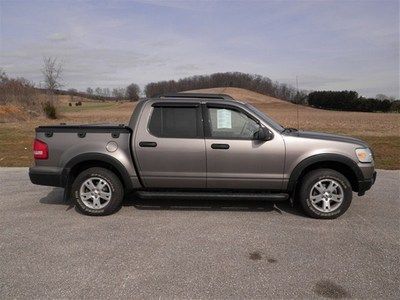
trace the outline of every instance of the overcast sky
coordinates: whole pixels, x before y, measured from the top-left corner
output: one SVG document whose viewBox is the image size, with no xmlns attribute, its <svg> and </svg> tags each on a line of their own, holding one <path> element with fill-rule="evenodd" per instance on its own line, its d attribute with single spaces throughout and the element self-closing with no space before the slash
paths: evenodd
<svg viewBox="0 0 400 300">
<path fill-rule="evenodd" d="M 374 96 L 378 93 L 399 97 L 399 1 L 243 1 L 97 1 L 10 1 L 0 0 L 1 29 L 0 34 L 0 66 L 11 76 L 22 76 L 39 84 L 42 80 L 40 69 L 44 56 L 57 57 L 64 65 L 64 87 L 84 90 L 88 87 L 123 87 L 134 81 L 142 86 L 151 81 L 178 79 L 182 77 L 217 72 L 236 71 L 259 74 L 278 81 L 294 85 L 297 75 L 301 89 L 357 90 L 361 95 Z"/>
</svg>

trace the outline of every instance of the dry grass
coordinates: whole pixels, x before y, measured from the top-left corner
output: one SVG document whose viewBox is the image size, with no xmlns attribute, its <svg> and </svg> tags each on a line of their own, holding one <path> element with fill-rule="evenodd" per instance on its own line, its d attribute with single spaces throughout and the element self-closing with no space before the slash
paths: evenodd
<svg viewBox="0 0 400 300">
<path fill-rule="evenodd" d="M 390 113 L 372 113 L 342 112 L 321 110 L 303 106 L 299 106 L 299 123 L 301 129 L 337 133 L 355 136 L 367 141 L 375 151 L 377 167 L 387 169 L 400 169 L 400 161 L 398 156 L 400 152 L 400 114 Z M 122 103 L 96 101 L 80 99 L 75 101 L 83 101 L 83 105 L 78 107 L 68 106 L 69 96 L 61 96 L 65 98 L 59 98 L 61 118 L 57 120 L 51 120 L 39 118 L 25 120 L 24 118 L 16 122 L 0 123 L 0 166 L 27 166 L 32 164 L 32 140 L 34 136 L 34 128 L 41 124 L 57 124 L 61 122 L 70 123 L 127 123 L 130 117 L 135 104 L 126 102 Z M 287 127 L 297 127 L 297 106 L 281 100 L 245 90 L 234 88 L 201 89 L 201 92 L 226 93 L 237 99 L 251 103 Z M 0 105 L 0 114 L 4 108 Z"/>
</svg>

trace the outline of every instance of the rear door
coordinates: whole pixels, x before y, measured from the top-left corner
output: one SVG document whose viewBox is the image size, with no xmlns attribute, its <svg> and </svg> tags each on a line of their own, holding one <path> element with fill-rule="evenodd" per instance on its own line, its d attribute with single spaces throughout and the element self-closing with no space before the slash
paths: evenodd
<svg viewBox="0 0 400 300">
<path fill-rule="evenodd" d="M 143 110 L 139 123 L 138 130 L 135 136 L 135 152 L 138 164 L 140 175 L 146 187 L 157 188 L 206 188 L 206 164 L 205 143 L 203 131 L 201 107 L 199 103 L 195 102 L 167 102 L 163 100 L 153 103 L 149 102 Z"/>
<path fill-rule="evenodd" d="M 261 125 L 269 127 L 264 124 L 249 112 L 240 107 L 233 105 L 207 103 L 204 109 L 207 163 L 207 188 L 214 188 L 243 189 L 259 189 L 278 190 L 282 187 L 285 152 L 284 142 L 282 138 L 279 134 L 275 134 L 272 140 L 266 141 L 254 140 L 254 134 L 259 130 Z"/>
</svg>

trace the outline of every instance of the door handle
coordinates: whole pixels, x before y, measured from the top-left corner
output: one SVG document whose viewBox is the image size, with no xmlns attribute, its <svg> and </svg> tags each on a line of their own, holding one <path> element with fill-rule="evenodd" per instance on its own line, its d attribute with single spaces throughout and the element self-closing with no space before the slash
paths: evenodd
<svg viewBox="0 0 400 300">
<path fill-rule="evenodd" d="M 225 150 L 230 148 L 229 144 L 211 144 L 211 148 L 214 149 L 225 149 Z"/>
<path fill-rule="evenodd" d="M 157 145 L 157 143 L 155 142 L 141 141 L 140 143 L 139 141 L 139 146 L 142 147 L 156 147 Z"/>
</svg>

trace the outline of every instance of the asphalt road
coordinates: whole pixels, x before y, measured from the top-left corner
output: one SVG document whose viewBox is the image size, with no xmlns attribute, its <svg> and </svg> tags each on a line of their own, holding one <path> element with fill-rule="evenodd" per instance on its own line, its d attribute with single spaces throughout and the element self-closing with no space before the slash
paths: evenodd
<svg viewBox="0 0 400 300">
<path fill-rule="evenodd" d="M 286 204 L 251 202 L 157 201 L 145 202 L 130 198 L 117 214 L 105 217 L 90 217 L 79 214 L 70 204 L 63 201 L 63 190 L 31 185 L 25 168 L 1 168 L 0 173 L 0 298 L 130 298 L 134 297 L 249 298 L 312 298 L 319 297 L 400 298 L 400 171 L 378 171 L 377 184 L 363 197 L 355 196 L 348 212 L 338 219 L 325 221 L 306 218 L 297 210 Z"/>
</svg>

